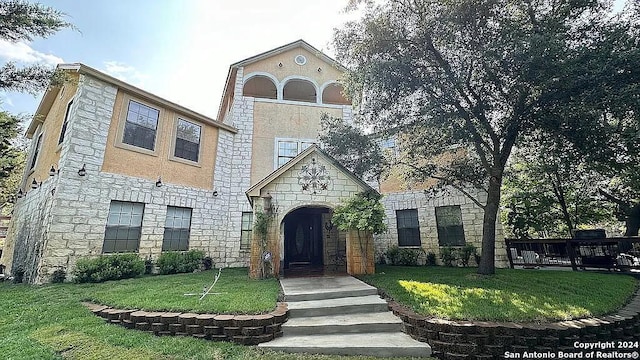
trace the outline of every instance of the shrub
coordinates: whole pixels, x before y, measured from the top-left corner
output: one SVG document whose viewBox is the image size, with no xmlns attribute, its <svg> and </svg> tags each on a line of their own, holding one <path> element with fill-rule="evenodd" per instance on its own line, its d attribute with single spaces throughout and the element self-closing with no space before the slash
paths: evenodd
<svg viewBox="0 0 640 360">
<path fill-rule="evenodd" d="M 191 250 L 187 252 L 166 252 L 162 253 L 157 262 L 160 274 L 169 274 L 193 272 L 195 270 L 200 268 L 204 258 L 204 252 L 199 250 Z"/>
<path fill-rule="evenodd" d="M 476 253 L 475 255 L 474 253 L 474 256 L 476 264 L 477 265 L 479 266 L 481 259 L 481 255 Z"/>
<path fill-rule="evenodd" d="M 468 267 L 469 263 L 469 261 L 472 255 L 477 255 L 477 250 L 475 246 L 471 244 L 465 244 L 459 251 L 460 261 L 463 267 Z"/>
<path fill-rule="evenodd" d="M 144 273 L 145 267 L 144 261 L 136 254 L 115 254 L 113 255 L 105 255 L 95 258 L 82 258 L 77 261 L 75 269 L 73 273 L 75 276 L 75 282 L 81 283 L 92 282 L 105 282 L 103 281 L 131 278 L 138 276 Z"/>
<path fill-rule="evenodd" d="M 454 263 L 457 259 L 457 250 L 452 247 L 442 247 L 440 250 L 440 256 L 442 261 L 445 266 L 452 267 L 454 266 Z"/>
<path fill-rule="evenodd" d="M 386 255 L 391 265 L 410 266 L 415 266 L 418 264 L 418 260 L 419 256 L 422 251 L 421 249 L 400 248 L 397 246 L 393 246 L 387 250 Z"/>
<path fill-rule="evenodd" d="M 209 256 L 207 256 L 203 258 L 202 263 L 204 270 L 209 270 L 213 268 L 213 259 Z"/>
<path fill-rule="evenodd" d="M 393 246 L 389 248 L 388 248 L 386 252 L 384 254 L 385 259 L 386 257 L 386 262 L 391 265 L 396 265 L 395 262 L 399 255 L 400 248 L 397 246 Z"/>
<path fill-rule="evenodd" d="M 63 269 L 58 269 L 54 271 L 51 276 L 51 282 L 54 283 L 63 283 L 66 279 L 66 271 Z"/>
<path fill-rule="evenodd" d="M 149 275 L 153 273 L 153 269 L 154 265 L 153 261 L 151 257 L 148 257 L 144 262 L 145 267 L 144 272 L 145 275 Z"/>
<path fill-rule="evenodd" d="M 428 266 L 435 266 L 436 264 L 436 254 L 433 252 L 428 252 L 426 255 L 425 265 Z"/>
</svg>

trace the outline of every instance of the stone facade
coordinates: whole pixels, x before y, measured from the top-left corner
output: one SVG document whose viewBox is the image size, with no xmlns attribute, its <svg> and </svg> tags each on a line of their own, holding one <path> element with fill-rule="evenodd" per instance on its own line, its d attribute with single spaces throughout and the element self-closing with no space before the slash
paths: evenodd
<svg viewBox="0 0 640 360">
<path fill-rule="evenodd" d="M 431 252 L 435 254 L 437 259 L 440 259 L 440 250 L 435 211 L 436 207 L 456 205 L 460 207 L 466 244 L 473 244 L 480 254 L 482 237 L 483 221 L 483 211 L 471 199 L 455 189 L 448 189 L 439 195 L 432 195 L 420 190 L 385 194 L 382 200 L 385 209 L 388 233 L 375 236 L 376 252 L 376 259 L 390 247 L 398 245 L 397 210 L 417 209 L 420 229 L 421 248 L 427 253 Z M 508 267 L 508 262 L 502 227 L 499 220 L 496 224 L 496 267 Z M 486 194 L 470 192 L 481 203 L 486 201 Z"/>
<path fill-rule="evenodd" d="M 199 189 L 170 184 L 156 187 L 154 181 L 101 171 L 107 135 L 112 116 L 117 89 L 106 83 L 82 74 L 75 99 L 78 104 L 70 117 L 60 159 L 58 174 L 45 181 L 40 188 L 28 192 L 24 198 L 18 200 L 10 236 L 14 240 L 3 257 L 11 273 L 20 268 L 28 270 L 25 280 L 38 283 L 48 281 L 50 274 L 58 268 L 72 269 L 79 257 L 98 255 L 102 253 L 106 223 L 111 200 L 145 203 L 138 253 L 144 257 L 157 258 L 161 252 L 167 206 L 177 206 L 193 208 L 192 213 L 189 248 L 202 250 L 212 257 L 216 266 L 246 266 L 246 257 L 239 253 L 239 234 L 236 241 L 229 241 L 227 222 L 229 215 L 227 198 L 231 198 L 230 186 L 220 186 L 220 196 L 207 189 Z M 78 176 L 78 170 L 84 166 L 86 170 L 86 176 Z M 14 251 L 21 248 L 35 249 L 23 256 L 24 251 Z M 228 135 L 221 131 L 221 139 L 228 140 Z"/>
<path fill-rule="evenodd" d="M 254 276 L 262 252 L 241 248 L 242 212 L 261 212 L 262 197 L 269 195 L 272 201 L 273 220 L 268 250 L 274 255 L 272 273 L 278 274 L 285 255 L 284 224 L 287 216 L 301 209 L 312 209 L 318 226 L 322 225 L 322 263 L 328 271 L 353 272 L 362 259 L 345 233 L 332 227 L 330 217 L 336 205 L 371 186 L 356 178 L 320 150 L 304 150 L 317 136 L 322 114 L 339 117 L 348 122 L 353 121 L 353 108 L 344 101 L 325 100 L 323 90 L 340 88 L 337 83 L 343 68 L 304 42 L 296 42 L 232 65 L 219 114 L 221 123 L 135 88 L 81 64 L 67 64 L 66 70 L 73 70 L 78 83 L 59 93 L 47 92 L 41 104 L 46 120 L 34 119 L 30 128 L 33 155 L 41 127 L 48 130 L 44 132 L 49 147 L 41 149 L 40 163 L 32 173 L 25 174 L 27 195 L 17 201 L 1 261 L 10 273 L 23 269 L 28 282 L 46 282 L 55 269 L 73 270 L 78 257 L 101 255 L 111 201 L 135 202 L 144 204 L 138 251 L 141 257 L 155 259 L 161 254 L 168 206 L 192 208 L 188 249 L 202 249 L 218 267 L 250 266 Z M 386 194 L 383 200 L 387 213 L 389 232 L 375 237 L 375 257 L 398 242 L 396 226 L 396 210 L 417 208 L 420 225 L 421 247 L 428 252 L 439 253 L 434 210 L 437 206 L 460 205 L 466 241 L 479 247 L 482 228 L 481 210 L 468 199 L 454 191 L 451 195 L 427 199 L 421 190 Z M 124 119 L 128 119 L 126 104 L 132 99 L 159 107 L 156 138 L 164 141 L 151 150 L 123 144 Z M 190 118 L 201 125 L 207 136 L 202 143 L 210 159 L 185 165 L 183 159 L 172 162 L 177 117 Z M 311 191 L 300 183 L 301 173 L 314 157 L 325 166 L 329 180 L 325 187 Z M 269 78 L 277 92 L 276 98 L 244 96 L 244 86 L 257 75 Z M 286 84 L 292 80 L 313 85 L 315 101 L 284 99 Z M 280 160 L 278 151 L 279 141 L 298 143 L 299 160 L 274 171 Z M 498 265 L 506 264 L 501 228 L 498 223 L 497 242 Z M 63 144 L 56 145 L 64 119 L 68 119 Z M 295 54 L 304 54 L 308 59 L 307 65 L 293 64 Z M 125 171 L 131 159 L 141 171 Z M 36 177 L 41 184 L 31 191 L 29 182 Z M 201 182 L 179 182 L 196 175 Z M 45 175 L 53 164 L 57 170 L 53 176 Z M 155 184 L 159 174 L 162 180 L 162 187 Z M 368 254 L 366 261 L 370 268 L 372 255 Z M 81 177 L 78 172 L 82 167 L 87 174 Z M 45 108 L 48 102 L 53 110 Z"/>
<path fill-rule="evenodd" d="M 287 215 L 298 209 L 307 207 L 314 208 L 327 208 L 331 210 L 344 201 L 361 192 L 370 189 L 365 183 L 356 180 L 348 173 L 336 165 L 325 155 L 314 146 L 308 149 L 275 173 L 263 183 L 256 185 L 247 192 L 251 197 L 256 211 L 263 211 L 261 203 L 263 196 L 271 196 L 271 205 L 274 210 L 272 224 L 269 236 L 269 251 L 273 254 L 274 274 L 278 273 L 280 269 L 280 262 L 285 258 L 285 248 L 284 225 Z M 323 248 L 325 252 L 323 262 L 325 266 L 338 267 L 355 259 L 357 251 L 353 252 L 354 258 L 349 258 L 347 246 L 348 242 L 345 234 L 332 228 L 323 230 Z M 326 188 L 318 190 L 314 193 L 304 189 L 300 179 L 305 170 L 313 162 L 325 168 L 327 177 Z M 253 251 L 252 254 L 250 274 L 256 278 L 260 259 L 260 252 Z M 259 240 L 254 233 L 253 249 Z M 342 253 L 346 257 L 345 261 L 341 257 Z"/>
</svg>

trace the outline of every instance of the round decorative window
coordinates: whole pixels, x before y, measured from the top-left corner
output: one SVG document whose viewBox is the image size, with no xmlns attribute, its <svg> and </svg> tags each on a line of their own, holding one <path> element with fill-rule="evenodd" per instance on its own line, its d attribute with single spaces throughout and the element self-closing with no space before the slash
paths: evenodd
<svg viewBox="0 0 640 360">
<path fill-rule="evenodd" d="M 294 60 L 296 64 L 301 65 L 305 65 L 307 61 L 306 57 L 302 55 L 297 55 Z"/>
</svg>

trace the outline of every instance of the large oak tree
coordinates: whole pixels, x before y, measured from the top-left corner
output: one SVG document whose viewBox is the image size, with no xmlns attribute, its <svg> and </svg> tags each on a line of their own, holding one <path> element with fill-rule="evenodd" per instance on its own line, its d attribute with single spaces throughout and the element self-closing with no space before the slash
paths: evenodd
<svg viewBox="0 0 640 360">
<path fill-rule="evenodd" d="M 415 167 L 416 173 L 423 177 L 435 177 L 443 184 L 461 189 L 480 188 L 487 196 L 473 199 L 484 211 L 481 261 L 478 272 L 492 275 L 495 271 L 495 229 L 505 168 L 513 149 L 520 137 L 540 128 L 560 131 L 578 123 L 581 116 L 598 117 L 603 109 L 592 109 L 593 104 L 583 101 L 595 93 L 617 91 L 610 87 L 612 78 L 624 83 L 633 79 L 626 71 L 637 72 L 640 64 L 620 61 L 620 44 L 637 46 L 637 8 L 630 3 L 625 10 L 626 16 L 612 14 L 609 2 L 593 0 L 558 1 L 550 0 L 390 0 L 362 2 L 364 16 L 336 31 L 335 42 L 338 59 L 350 69 L 345 80 L 347 92 L 360 107 L 360 124 L 369 130 L 401 139 L 406 155 L 404 162 Z M 445 164 L 428 161 L 454 148 L 465 149 L 466 155 L 458 160 Z M 596 62 L 599 67 L 594 74 L 589 73 Z"/>
</svg>

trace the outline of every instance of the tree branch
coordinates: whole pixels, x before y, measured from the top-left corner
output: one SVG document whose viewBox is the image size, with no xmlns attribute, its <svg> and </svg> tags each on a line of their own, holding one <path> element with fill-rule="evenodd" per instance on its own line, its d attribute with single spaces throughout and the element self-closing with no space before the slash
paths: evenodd
<svg viewBox="0 0 640 360">
<path fill-rule="evenodd" d="M 431 178 L 442 181 L 446 184 L 454 188 L 459 191 L 473 202 L 479 207 L 484 210 L 486 206 L 481 203 L 461 186 L 456 184 L 448 179 L 431 173 L 424 170 L 412 164 L 400 161 L 398 164 L 408 166 L 415 170 L 416 170 Z"/>
<path fill-rule="evenodd" d="M 600 194 L 605 197 L 605 199 L 618 205 L 620 208 L 624 213 L 628 213 L 631 209 L 632 206 L 628 203 L 620 199 L 600 188 L 599 191 Z"/>
</svg>

